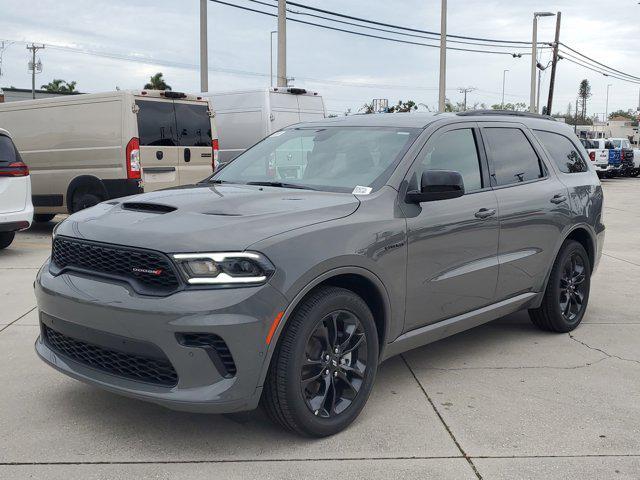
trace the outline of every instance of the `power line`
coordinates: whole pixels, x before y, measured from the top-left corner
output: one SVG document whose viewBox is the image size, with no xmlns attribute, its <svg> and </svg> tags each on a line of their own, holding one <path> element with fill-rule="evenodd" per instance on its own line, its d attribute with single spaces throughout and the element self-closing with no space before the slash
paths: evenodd
<svg viewBox="0 0 640 480">
<path fill-rule="evenodd" d="M 632 82 L 636 82 L 640 80 L 640 78 L 627 74 L 622 74 L 622 77 L 617 75 L 613 72 L 605 69 L 588 61 L 580 57 L 572 55 L 572 54 L 561 49 L 559 52 L 563 57 L 565 59 L 574 61 L 574 63 L 579 62 L 583 66 L 588 67 L 594 71 L 603 75 L 608 76 L 622 80 Z"/>
<path fill-rule="evenodd" d="M 430 34 L 440 36 L 440 33 L 401 26 L 390 24 L 348 15 L 305 5 L 299 3 L 288 1 L 288 4 L 309 10 L 358 21 L 393 28 L 420 33 Z M 490 39 L 447 34 L 446 37 L 449 38 L 449 37 L 468 40 L 484 41 L 498 43 L 511 43 L 516 44 L 531 45 L 531 42 L 527 41 L 516 41 L 496 39 Z"/>
<path fill-rule="evenodd" d="M 609 77 L 619 79 L 619 80 L 634 84 L 640 84 L 640 81 L 636 81 L 621 77 L 602 71 L 580 62 L 567 57 L 561 56 L 566 61 L 582 67 L 599 74 Z"/>
<path fill-rule="evenodd" d="M 398 43 L 429 47 L 440 49 L 439 45 L 398 39 L 349 30 L 315 23 L 289 17 L 288 21 L 304 24 L 317 27 L 365 37 L 374 38 Z M 501 51 L 489 50 L 472 49 L 457 47 L 447 47 L 448 50 L 490 54 L 507 55 L 514 57 L 521 57 L 524 55 L 530 55 L 530 53 L 522 52 L 513 52 L 513 53 Z M 210 1 L 235 8 L 260 14 L 272 17 L 277 17 L 277 15 L 248 7 L 238 5 L 219 0 L 210 0 Z"/>
<path fill-rule="evenodd" d="M 640 81 L 640 77 L 634 76 L 608 66 L 600 62 L 589 57 L 561 42 L 559 44 L 578 55 L 606 69 L 635 79 Z"/>
<path fill-rule="evenodd" d="M 440 34 L 436 32 L 425 32 L 427 35 L 420 35 L 413 33 L 400 32 L 384 28 L 380 28 L 337 19 L 311 13 L 307 13 L 287 8 L 287 12 L 297 15 L 301 15 L 352 26 L 403 36 L 415 38 L 421 38 L 431 40 L 439 40 Z M 524 49 L 528 48 L 526 45 L 490 44 L 474 42 L 475 41 L 454 40 L 450 39 L 449 42 L 462 44 L 482 46 L 490 46 L 494 48 L 509 48 Z M 246 1 L 274 8 L 278 6 L 259 0 L 248 0 Z M 408 29 L 405 27 L 391 27 L 401 29 Z M 482 41 L 491 41 L 489 38 Z M 334 15 L 343 16 L 340 13 Z M 377 24 L 380 22 L 372 22 Z M 447 35 L 449 38 L 451 35 Z"/>
</svg>

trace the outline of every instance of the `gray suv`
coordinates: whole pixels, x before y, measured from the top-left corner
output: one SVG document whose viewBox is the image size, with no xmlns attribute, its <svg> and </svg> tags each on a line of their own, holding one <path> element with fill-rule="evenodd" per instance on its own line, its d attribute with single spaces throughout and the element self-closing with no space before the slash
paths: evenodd
<svg viewBox="0 0 640 480">
<path fill-rule="evenodd" d="M 270 416 L 285 428 L 309 436 L 329 436 L 346 427 L 361 412 L 372 389 L 378 365 L 387 358 L 519 310 L 528 310 L 536 327 L 555 332 L 569 332 L 580 324 L 587 306 L 591 276 L 600 258 L 604 236 L 602 188 L 583 147 L 567 125 L 539 116 L 478 111 L 461 114 L 393 114 L 352 116 L 296 125 L 275 133 L 199 184 L 105 202 L 67 218 L 54 232 L 52 256 L 39 271 L 35 285 L 41 329 L 35 350 L 44 361 L 65 374 L 113 392 L 186 411 L 219 413 L 255 409 L 261 402 Z"/>
</svg>

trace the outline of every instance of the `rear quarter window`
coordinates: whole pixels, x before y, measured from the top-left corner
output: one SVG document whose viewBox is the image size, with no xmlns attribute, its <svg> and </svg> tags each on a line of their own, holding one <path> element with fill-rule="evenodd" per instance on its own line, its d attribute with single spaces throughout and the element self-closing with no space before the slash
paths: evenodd
<svg viewBox="0 0 640 480">
<path fill-rule="evenodd" d="M 11 139 L 4 135 L 0 135 L 0 165 L 7 165 L 17 161 L 21 161 L 21 158 L 18 152 Z"/>
<path fill-rule="evenodd" d="M 578 149 L 572 141 L 563 135 L 545 131 L 535 130 L 534 132 L 562 173 L 579 173 L 588 171 L 587 163 L 582 157 Z"/>
</svg>

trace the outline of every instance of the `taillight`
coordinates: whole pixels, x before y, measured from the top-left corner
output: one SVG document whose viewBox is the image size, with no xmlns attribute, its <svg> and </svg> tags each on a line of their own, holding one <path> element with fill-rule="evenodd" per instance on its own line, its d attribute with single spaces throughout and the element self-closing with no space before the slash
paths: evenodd
<svg viewBox="0 0 640 480">
<path fill-rule="evenodd" d="M 213 139 L 212 142 L 212 171 L 215 171 L 218 163 L 219 153 L 219 143 L 218 139 Z"/>
<path fill-rule="evenodd" d="M 126 149 L 126 157 L 127 179 L 140 179 L 141 177 L 140 151 L 139 146 L 139 139 L 135 137 L 128 142 Z"/>
<path fill-rule="evenodd" d="M 0 176 L 5 177 L 21 177 L 29 175 L 29 170 L 26 164 L 21 161 L 16 161 L 9 164 L 5 166 L 0 166 Z"/>
<path fill-rule="evenodd" d="M 594 151 L 590 151 L 592 152 L 589 152 L 589 157 L 592 162 L 595 162 L 596 158 L 595 152 Z"/>
</svg>

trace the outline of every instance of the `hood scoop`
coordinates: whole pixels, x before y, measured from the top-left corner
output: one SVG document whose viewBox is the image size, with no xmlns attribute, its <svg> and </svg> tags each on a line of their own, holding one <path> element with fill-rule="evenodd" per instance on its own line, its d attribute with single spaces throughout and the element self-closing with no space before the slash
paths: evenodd
<svg viewBox="0 0 640 480">
<path fill-rule="evenodd" d="M 176 207 L 160 204 L 153 203 L 131 202 L 126 202 L 122 204 L 122 208 L 126 210 L 130 210 L 144 212 L 162 214 L 171 212 L 177 210 Z"/>
</svg>

